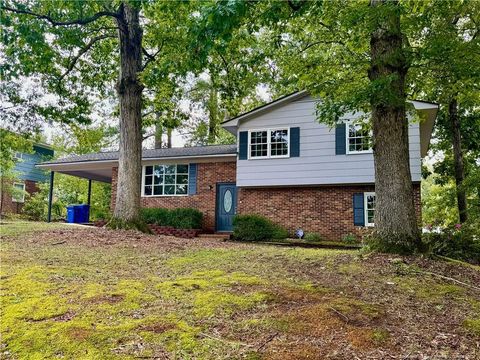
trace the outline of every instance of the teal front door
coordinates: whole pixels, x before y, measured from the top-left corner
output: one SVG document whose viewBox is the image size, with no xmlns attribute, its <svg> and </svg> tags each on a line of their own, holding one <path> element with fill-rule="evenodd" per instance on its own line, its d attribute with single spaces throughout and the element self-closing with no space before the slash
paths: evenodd
<svg viewBox="0 0 480 360">
<path fill-rule="evenodd" d="M 223 183 L 217 184 L 216 199 L 216 231 L 223 232 L 229 232 L 233 231 L 233 218 L 236 212 L 236 206 L 237 194 L 236 185 L 233 183 Z"/>
</svg>

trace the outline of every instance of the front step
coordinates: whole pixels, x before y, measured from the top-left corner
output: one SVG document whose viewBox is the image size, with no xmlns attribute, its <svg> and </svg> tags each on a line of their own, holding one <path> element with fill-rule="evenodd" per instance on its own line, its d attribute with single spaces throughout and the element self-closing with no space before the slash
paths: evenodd
<svg viewBox="0 0 480 360">
<path fill-rule="evenodd" d="M 204 238 L 220 240 L 226 240 L 230 239 L 231 235 L 231 233 L 209 233 L 211 234 L 205 233 L 203 233 L 198 235 L 199 238 Z"/>
</svg>

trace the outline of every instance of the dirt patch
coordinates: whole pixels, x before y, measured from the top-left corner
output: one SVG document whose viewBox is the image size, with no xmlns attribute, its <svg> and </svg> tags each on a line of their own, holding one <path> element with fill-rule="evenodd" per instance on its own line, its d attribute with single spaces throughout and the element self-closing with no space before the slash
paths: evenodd
<svg viewBox="0 0 480 360">
<path fill-rule="evenodd" d="M 60 322 L 64 322 L 72 320 L 75 316 L 76 315 L 75 312 L 71 311 L 67 311 L 67 312 L 59 316 L 52 318 L 55 321 Z"/>
<path fill-rule="evenodd" d="M 153 324 L 143 325 L 139 327 L 138 326 L 138 330 L 151 332 L 159 334 L 163 333 L 167 331 L 175 329 L 177 327 L 173 324 L 169 323 L 155 323 Z"/>
<path fill-rule="evenodd" d="M 67 335 L 72 339 L 78 341 L 83 341 L 87 339 L 92 333 L 92 330 L 84 328 L 78 327 L 72 327 L 67 330 Z"/>
<path fill-rule="evenodd" d="M 90 303 L 97 304 L 102 303 L 115 304 L 120 302 L 124 300 L 125 296 L 126 295 L 118 294 L 109 294 L 107 295 L 98 295 L 88 298 L 88 302 Z"/>
</svg>

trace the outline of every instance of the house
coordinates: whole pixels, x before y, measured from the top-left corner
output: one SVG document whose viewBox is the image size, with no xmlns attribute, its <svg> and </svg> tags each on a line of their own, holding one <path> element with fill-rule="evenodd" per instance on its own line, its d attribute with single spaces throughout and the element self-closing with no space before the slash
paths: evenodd
<svg viewBox="0 0 480 360">
<path fill-rule="evenodd" d="M 232 230 L 232 219 L 235 214 L 259 214 L 267 217 L 293 231 L 300 228 L 308 232 L 317 232 L 327 239 L 338 239 L 349 233 L 360 234 L 367 228 L 374 225 L 375 200 L 374 177 L 374 163 L 369 131 L 353 121 L 359 118 L 361 114 L 346 114 L 333 129 L 317 121 L 315 115 L 317 101 L 306 92 L 296 92 L 222 123 L 223 127 L 237 137 L 237 145 L 221 145 L 197 147 L 147 150 L 143 150 L 141 204 L 145 207 L 162 207 L 166 208 L 191 207 L 201 210 L 204 214 L 204 229 L 221 232 Z M 42 168 L 91 179 L 112 183 L 112 207 L 115 201 L 118 157 L 118 152 L 109 152 L 70 157 L 38 165 Z M 438 105 L 419 101 L 413 101 L 414 109 L 424 120 L 410 123 L 409 130 L 410 162 L 417 211 L 420 218 L 421 161 L 427 152 Z"/>
<path fill-rule="evenodd" d="M 1 195 L 2 205 L 2 213 L 20 213 L 24 203 L 26 195 L 32 195 L 39 190 L 38 183 L 46 181 L 48 177 L 45 171 L 35 166 L 38 163 L 52 158 L 54 154 L 53 149 L 48 145 L 36 142 L 33 146 L 33 153 L 17 152 L 14 153 L 15 166 L 13 170 L 14 180 L 6 180 L 2 178 L 2 182 L 7 181 L 11 182 L 13 187 L 13 191 L 3 191 Z"/>
</svg>

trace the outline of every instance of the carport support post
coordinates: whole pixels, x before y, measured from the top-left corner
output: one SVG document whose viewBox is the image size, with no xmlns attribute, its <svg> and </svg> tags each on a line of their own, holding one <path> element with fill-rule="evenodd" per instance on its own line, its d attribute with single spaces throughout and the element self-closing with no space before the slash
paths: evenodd
<svg viewBox="0 0 480 360">
<path fill-rule="evenodd" d="M 54 171 L 51 171 L 50 176 L 50 186 L 49 190 L 48 209 L 47 222 L 51 222 L 51 215 L 53 199 L 53 195 L 54 177 Z"/>
<path fill-rule="evenodd" d="M 88 181 L 88 190 L 87 199 L 87 203 L 89 207 L 90 208 L 91 198 L 91 193 L 92 181 L 90 178 Z M 90 221 L 89 216 L 90 218 L 90 211 L 91 210 L 89 209 L 87 221 L 88 222 Z"/>
<path fill-rule="evenodd" d="M 88 181 L 88 192 L 87 199 L 87 203 L 90 207 L 91 199 L 91 195 L 92 181 L 90 178 Z"/>
</svg>

